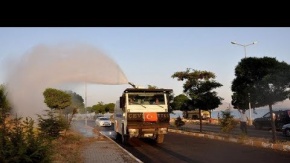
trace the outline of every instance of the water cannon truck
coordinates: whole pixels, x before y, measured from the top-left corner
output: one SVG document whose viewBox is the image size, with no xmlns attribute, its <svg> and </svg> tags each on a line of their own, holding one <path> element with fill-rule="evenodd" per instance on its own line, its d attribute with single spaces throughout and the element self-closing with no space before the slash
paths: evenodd
<svg viewBox="0 0 290 163">
<path fill-rule="evenodd" d="M 163 143 L 164 139 L 164 135 L 167 134 L 169 125 L 170 118 L 169 109 L 169 95 L 173 89 L 144 88 L 140 87 L 130 83 L 128 83 L 134 87 L 132 88 L 126 88 L 115 105 L 114 112 L 114 129 L 117 135 L 117 138 L 121 140 L 123 144 L 127 144 L 130 140 L 130 139 L 135 137 L 140 138 L 149 138 L 153 139 L 158 143 Z"/>
</svg>

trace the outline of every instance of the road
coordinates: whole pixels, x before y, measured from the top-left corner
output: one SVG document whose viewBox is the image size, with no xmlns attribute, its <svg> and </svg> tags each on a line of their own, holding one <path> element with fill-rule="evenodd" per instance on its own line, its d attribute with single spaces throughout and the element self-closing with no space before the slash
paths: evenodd
<svg viewBox="0 0 290 163">
<path fill-rule="evenodd" d="M 135 139 L 133 145 L 125 146 L 122 145 L 124 148 L 142 161 L 146 163 L 165 162 L 176 162 L 180 163 L 184 162 L 193 163 L 209 163 L 213 162 L 218 163 L 230 162 L 241 163 L 249 163 L 253 162 L 258 163 L 288 162 L 290 161 L 290 152 L 275 151 L 268 149 L 244 145 L 236 143 L 229 142 L 197 137 L 174 133 L 168 133 L 163 144 L 157 144 L 149 139 Z"/>
<path fill-rule="evenodd" d="M 253 162 L 257 163 L 284 162 L 290 162 L 290 152 L 276 151 L 270 149 L 254 147 L 236 143 L 203 138 L 195 137 L 181 134 L 173 133 L 169 133 L 165 136 L 165 140 L 163 144 L 157 144 L 153 141 L 149 139 L 132 139 L 130 145 L 123 146 L 119 141 L 115 140 L 115 134 L 112 127 L 96 127 L 98 129 L 104 134 L 110 137 L 118 143 L 124 148 L 142 161 L 146 163 L 161 162 L 188 162 L 192 163 L 223 162 L 228 162 L 243 163 L 247 162 L 249 163 Z M 208 126 L 204 125 L 204 130 L 210 130 L 211 127 L 213 131 L 219 126 Z M 269 131 L 262 130 L 258 130 L 254 132 L 262 134 Z M 88 121 L 88 125 L 95 127 L 93 122 L 94 121 Z M 199 125 L 197 125 L 198 129 L 199 131 Z"/>
<path fill-rule="evenodd" d="M 270 129 L 265 129 L 259 130 L 254 128 L 254 126 L 248 126 L 248 136 L 251 137 L 263 138 L 268 139 L 272 139 L 272 130 Z M 223 133 L 221 132 L 221 128 L 219 125 L 203 124 L 202 131 L 204 132 Z M 194 132 L 200 132 L 200 125 L 198 124 L 188 123 L 183 126 L 179 128 L 178 129 Z M 103 133 L 113 137 L 116 134 L 110 132 L 115 130 L 114 129 L 113 126 L 109 127 L 98 127 Z M 282 132 L 278 131 L 276 133 L 278 142 L 279 141 L 290 141 L 290 137 L 286 137 L 282 135 Z M 241 133 L 241 131 L 238 125 L 237 127 L 231 131 L 231 134 L 236 135 L 242 134 Z M 94 126 L 94 122 L 92 120 L 88 120 L 88 125 Z M 172 127 L 174 129 L 176 129 L 173 125 Z"/>
</svg>

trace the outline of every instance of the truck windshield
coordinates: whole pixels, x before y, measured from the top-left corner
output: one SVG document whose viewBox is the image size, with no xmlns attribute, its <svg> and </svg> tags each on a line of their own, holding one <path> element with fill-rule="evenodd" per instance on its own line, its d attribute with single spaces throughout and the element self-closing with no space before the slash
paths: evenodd
<svg viewBox="0 0 290 163">
<path fill-rule="evenodd" d="M 128 94 L 128 97 L 129 105 L 163 105 L 165 104 L 164 95 L 164 94 L 145 93 L 131 93 L 133 94 Z"/>
</svg>

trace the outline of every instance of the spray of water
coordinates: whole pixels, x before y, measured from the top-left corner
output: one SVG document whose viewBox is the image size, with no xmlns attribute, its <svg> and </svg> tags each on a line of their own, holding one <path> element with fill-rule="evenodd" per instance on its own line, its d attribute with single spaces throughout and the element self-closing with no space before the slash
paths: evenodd
<svg viewBox="0 0 290 163">
<path fill-rule="evenodd" d="M 49 46 L 47 45 L 39 45 L 33 48 L 17 60 L 10 60 L 8 64 L 7 60 L 5 65 L 9 64 L 9 68 L 6 73 L 8 96 L 13 108 L 13 112 L 18 116 L 35 118 L 37 114 L 43 114 L 44 110 L 48 109 L 44 102 L 43 91 L 49 87 L 55 88 L 64 83 L 89 83 L 111 85 L 127 84 L 128 82 L 126 76 L 118 65 L 107 55 L 92 46 L 85 44 L 73 43 L 75 44 L 61 44 Z"/>
</svg>

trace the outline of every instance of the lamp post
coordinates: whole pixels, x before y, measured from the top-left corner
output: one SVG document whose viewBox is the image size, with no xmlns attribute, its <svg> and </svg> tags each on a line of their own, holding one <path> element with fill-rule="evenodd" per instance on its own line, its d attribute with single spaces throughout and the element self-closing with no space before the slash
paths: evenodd
<svg viewBox="0 0 290 163">
<path fill-rule="evenodd" d="M 231 42 L 232 44 L 237 45 L 244 47 L 245 57 L 246 59 L 247 55 L 246 52 L 247 54 L 246 47 L 252 45 L 253 45 L 257 43 L 257 41 L 256 41 L 254 42 L 253 42 L 249 44 L 240 44 L 236 42 Z M 250 93 L 248 93 L 249 103 L 249 117 L 250 121 L 249 119 L 249 125 L 252 125 L 252 121 L 251 110 L 250 95 Z"/>
<path fill-rule="evenodd" d="M 248 44 L 245 45 L 234 42 L 231 42 L 231 43 L 236 45 L 243 46 L 244 47 L 245 57 L 246 59 L 246 47 L 252 45 L 256 44 L 257 42 L 256 40 L 255 42 Z"/>
</svg>

